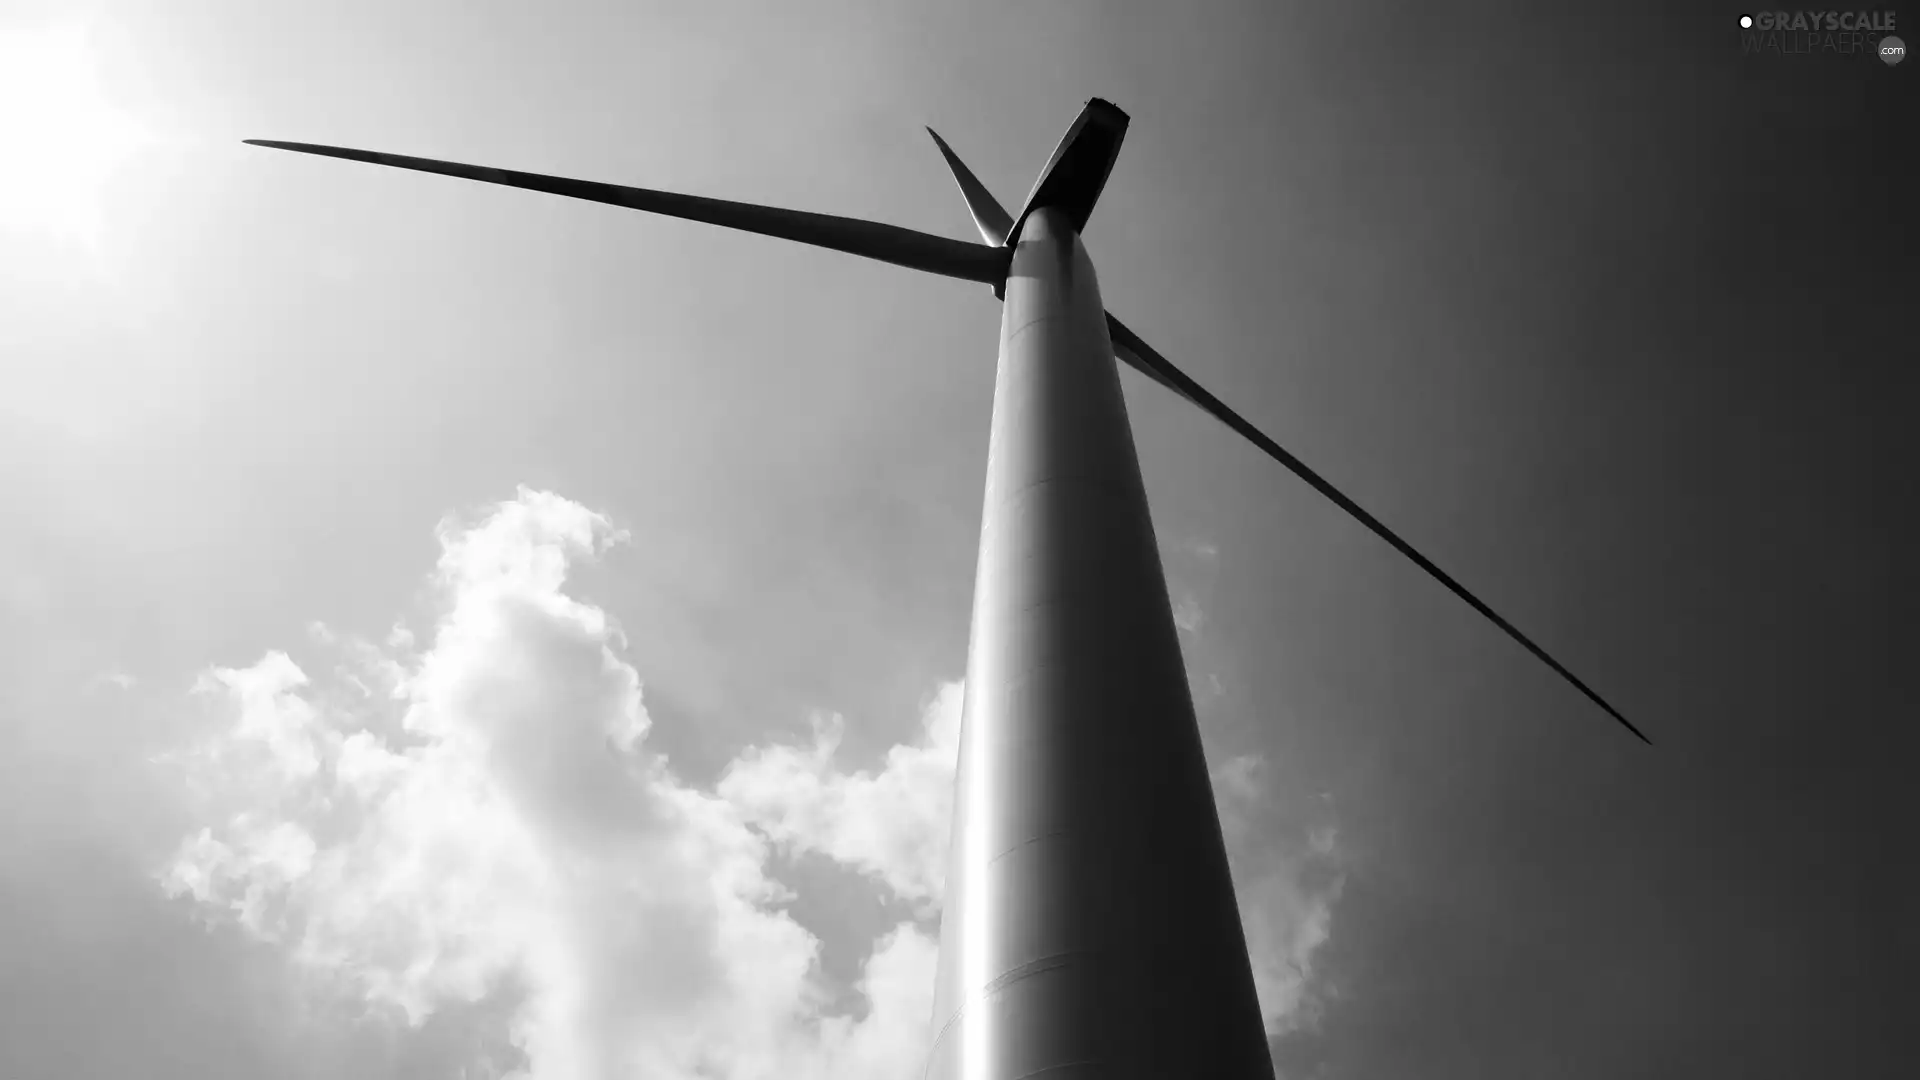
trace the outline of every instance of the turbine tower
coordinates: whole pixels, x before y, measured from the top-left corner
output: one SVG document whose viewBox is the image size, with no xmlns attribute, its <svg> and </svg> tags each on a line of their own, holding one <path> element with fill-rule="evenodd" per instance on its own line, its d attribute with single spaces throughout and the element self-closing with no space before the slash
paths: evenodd
<svg viewBox="0 0 1920 1080">
<path fill-rule="evenodd" d="M 1017 214 L 1009 214 L 931 128 L 985 243 L 968 243 L 861 220 L 339 147 L 255 140 L 256 145 L 425 171 L 628 207 L 807 243 L 993 287 L 1003 304 L 937 983 L 924 1080 L 1021 1080 L 1027 1078 L 1269 1080 L 1273 1073 L 1226 853 L 1114 358 L 1226 423 L 1409 558 L 1639 737 L 1646 737 L 1564 667 L 1376 519 L 1186 376 L 1105 310 L 1081 235 L 1115 161 L 1129 118 L 1110 102 L 1092 99 L 1067 131 Z"/>
</svg>

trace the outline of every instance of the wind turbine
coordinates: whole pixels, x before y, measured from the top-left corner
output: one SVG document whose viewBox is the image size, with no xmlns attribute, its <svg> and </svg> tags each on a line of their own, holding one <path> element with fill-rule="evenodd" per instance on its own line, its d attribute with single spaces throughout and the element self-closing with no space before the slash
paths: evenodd
<svg viewBox="0 0 1920 1080">
<path fill-rule="evenodd" d="M 962 242 L 875 222 L 449 162 L 312 144 L 248 139 L 255 145 L 412 169 L 601 202 L 802 242 L 993 287 L 1003 306 L 936 994 L 924 1080 L 1193 1077 L 1269 1080 L 1273 1073 L 1227 859 L 1114 358 L 1229 425 L 1426 571 L 1642 740 L 1644 735 L 1560 663 L 1345 495 L 1194 382 L 1106 310 L 1081 236 L 1122 143 L 1129 117 L 1108 101 L 1091 99 L 1065 134 L 1017 214 L 1009 214 L 931 128 L 985 243 Z"/>
</svg>

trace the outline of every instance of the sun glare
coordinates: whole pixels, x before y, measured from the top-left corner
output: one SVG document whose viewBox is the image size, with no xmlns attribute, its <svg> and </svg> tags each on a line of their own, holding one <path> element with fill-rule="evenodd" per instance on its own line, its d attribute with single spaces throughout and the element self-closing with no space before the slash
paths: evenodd
<svg viewBox="0 0 1920 1080">
<path fill-rule="evenodd" d="M 75 26 L 28 29 L 0 26 L 0 232 L 22 230 L 42 232 L 91 244 L 100 237 L 103 193 L 113 171 L 148 139 L 140 125 L 107 97 L 101 84 L 99 63 L 83 28 Z"/>
</svg>

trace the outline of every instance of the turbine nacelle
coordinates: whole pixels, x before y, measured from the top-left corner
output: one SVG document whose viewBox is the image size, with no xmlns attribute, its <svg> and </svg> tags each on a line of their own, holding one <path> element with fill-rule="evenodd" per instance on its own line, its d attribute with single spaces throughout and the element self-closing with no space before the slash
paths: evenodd
<svg viewBox="0 0 1920 1080">
<path fill-rule="evenodd" d="M 1097 98 L 1089 100 L 1048 160 L 1004 242 L 1008 246 L 1017 245 L 1021 229 L 1031 212 L 1043 207 L 1059 211 L 1076 232 L 1083 232 L 1092 210 L 1102 192 L 1130 123 L 1127 114 L 1111 103 Z"/>
<path fill-rule="evenodd" d="M 982 239 L 989 245 L 1010 250 L 1018 243 L 1020 230 L 1034 210 L 1044 207 L 1059 211 L 1075 232 L 1082 232 L 1117 157 L 1130 118 L 1110 101 L 1091 99 L 1071 125 L 1044 166 L 1017 218 L 1009 214 L 936 131 L 927 129 L 950 168 Z M 1004 298 L 1004 281 L 992 284 L 997 298 Z M 1135 368 L 1146 369 L 1128 360 Z"/>
</svg>

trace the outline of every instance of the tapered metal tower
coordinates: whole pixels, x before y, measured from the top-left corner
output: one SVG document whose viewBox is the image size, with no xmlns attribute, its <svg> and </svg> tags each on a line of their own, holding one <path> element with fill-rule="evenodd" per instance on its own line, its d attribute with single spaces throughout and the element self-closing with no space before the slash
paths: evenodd
<svg viewBox="0 0 1920 1080">
<path fill-rule="evenodd" d="M 1070 128 L 1017 216 L 1008 214 L 936 134 L 985 243 L 966 243 L 870 222 L 424 159 L 296 143 L 262 145 L 416 169 L 605 202 L 791 239 L 993 286 L 1004 300 L 938 979 L 924 1080 L 1026 1080 L 1030 1078 L 1266 1080 L 1273 1075 L 1227 860 L 1114 357 L 1224 421 L 1423 568 L 1644 740 L 1639 731 L 1547 654 L 1404 541 L 1192 381 L 1105 311 L 1082 236 L 1128 125 L 1124 112 L 1096 98 Z"/>
<path fill-rule="evenodd" d="M 929 1080 L 1046 1076 L 1270 1078 L 1272 1071 L 1222 837 L 1093 267 L 1067 214 L 1042 208 L 1026 219 L 1006 284 L 941 946 Z"/>
</svg>

